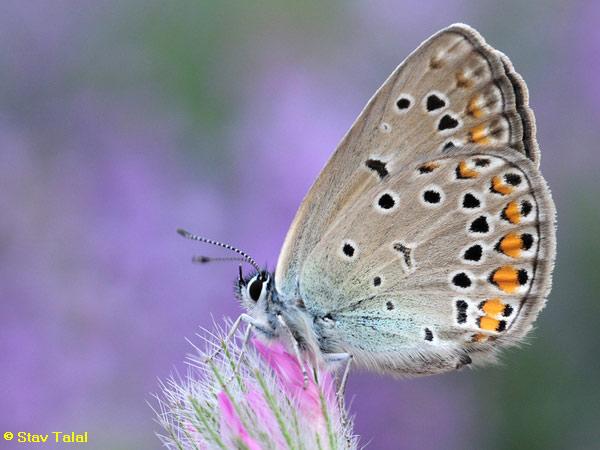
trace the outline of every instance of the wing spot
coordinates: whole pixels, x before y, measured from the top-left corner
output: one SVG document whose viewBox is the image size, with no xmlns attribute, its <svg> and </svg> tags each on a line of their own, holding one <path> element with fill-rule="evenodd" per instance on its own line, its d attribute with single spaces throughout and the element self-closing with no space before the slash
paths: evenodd
<svg viewBox="0 0 600 450">
<path fill-rule="evenodd" d="M 467 311 L 468 305 L 466 301 L 464 300 L 458 300 L 455 302 L 457 315 L 456 318 L 458 324 L 462 324 L 466 323 L 467 319 Z"/>
<path fill-rule="evenodd" d="M 378 201 L 378 205 L 382 208 L 388 210 L 394 207 L 395 205 L 395 201 L 391 195 L 386 193 L 382 195 L 381 195 Z"/>
<path fill-rule="evenodd" d="M 419 174 L 425 174 L 433 172 L 435 169 L 439 168 L 439 164 L 435 162 L 429 162 L 422 165 L 418 168 Z"/>
<path fill-rule="evenodd" d="M 341 251 L 341 255 L 344 259 L 351 260 L 355 259 L 358 255 L 358 247 L 355 242 L 354 242 L 350 240 L 345 240 L 342 242 Z"/>
<path fill-rule="evenodd" d="M 411 254 L 411 249 L 405 245 L 399 242 L 393 244 L 393 249 L 401 254 L 403 258 L 403 260 L 408 270 L 412 269 L 413 263 L 412 265 Z"/>
<path fill-rule="evenodd" d="M 484 114 L 483 109 L 480 107 L 481 97 L 480 95 L 476 95 L 470 99 L 467 109 L 468 114 L 472 116 L 477 119 L 482 117 Z"/>
<path fill-rule="evenodd" d="M 489 139 L 488 134 L 487 126 L 485 124 L 481 124 L 474 127 L 469 131 L 470 135 L 470 141 L 477 144 L 483 145 L 487 145 L 491 143 L 490 137 Z"/>
<path fill-rule="evenodd" d="M 480 216 L 472 222 L 469 229 L 471 232 L 478 233 L 485 233 L 489 232 L 489 225 L 486 216 Z"/>
<path fill-rule="evenodd" d="M 528 278 L 528 274 L 527 270 L 523 269 L 520 269 L 518 272 L 518 281 L 521 286 L 525 285 L 527 283 L 529 276 Z"/>
<path fill-rule="evenodd" d="M 469 288 L 472 284 L 471 280 L 467 274 L 463 272 L 461 272 L 457 274 L 452 278 L 452 283 L 456 286 L 460 288 L 465 289 Z"/>
<path fill-rule="evenodd" d="M 446 101 L 439 96 L 435 94 L 431 94 L 426 97 L 426 102 L 425 106 L 428 113 L 429 112 L 430 113 L 443 108 L 447 105 Z"/>
<path fill-rule="evenodd" d="M 497 194 L 504 196 L 511 194 L 515 188 L 513 186 L 504 183 L 501 177 L 497 176 L 493 176 L 491 182 L 490 187 L 490 191 Z"/>
<path fill-rule="evenodd" d="M 386 133 L 386 134 L 391 132 L 391 128 L 390 124 L 386 122 L 382 122 L 379 127 L 379 130 L 384 133 Z"/>
<path fill-rule="evenodd" d="M 519 224 L 521 220 L 521 209 L 516 201 L 510 201 L 505 207 L 502 211 L 501 215 L 502 219 L 506 220 L 512 224 Z"/>
<path fill-rule="evenodd" d="M 461 71 L 456 72 L 455 76 L 456 82 L 456 86 L 459 88 L 468 88 L 472 86 L 473 82 L 473 80 L 467 77 L 462 69 Z"/>
<path fill-rule="evenodd" d="M 525 217 L 527 217 L 531 211 L 532 209 L 532 205 L 529 201 L 525 200 L 524 199 L 521 203 L 521 214 Z"/>
<path fill-rule="evenodd" d="M 501 332 L 506 329 L 506 321 L 502 320 L 495 319 L 488 316 L 484 316 L 477 319 L 477 324 L 480 329 L 490 331 Z"/>
<path fill-rule="evenodd" d="M 435 204 L 440 203 L 441 199 L 441 194 L 438 192 L 434 190 L 426 190 L 423 194 L 423 198 L 425 202 L 432 204 Z"/>
<path fill-rule="evenodd" d="M 512 258 L 520 258 L 522 250 L 529 250 L 533 243 L 533 236 L 527 233 L 519 234 L 512 232 L 502 237 L 497 243 L 495 247 L 495 250 L 503 254 Z"/>
<path fill-rule="evenodd" d="M 456 169 L 456 178 L 461 180 L 466 179 L 470 179 L 475 178 L 479 176 L 478 172 L 468 167 L 467 161 L 464 160 L 459 162 Z"/>
<path fill-rule="evenodd" d="M 445 114 L 440 120 L 438 124 L 438 130 L 441 131 L 450 130 L 458 127 L 459 125 L 459 121 L 455 118 L 449 114 Z"/>
<path fill-rule="evenodd" d="M 508 266 L 503 266 L 493 271 L 490 276 L 489 281 L 501 290 L 507 293 L 512 294 L 516 291 L 518 287 L 526 284 L 528 280 L 528 272 L 524 269 L 517 270 L 514 266 L 506 265 Z"/>
<path fill-rule="evenodd" d="M 483 249 L 481 245 L 477 244 L 468 248 L 464 253 L 463 258 L 466 260 L 475 262 L 479 262 L 481 259 L 483 253 Z"/>
<path fill-rule="evenodd" d="M 374 159 L 368 159 L 365 163 L 366 167 L 375 172 L 376 172 L 380 179 L 382 180 L 387 177 L 389 173 L 386 166 L 386 163 L 380 160 Z"/>
<path fill-rule="evenodd" d="M 387 301 L 386 305 L 386 309 L 389 311 L 394 309 L 394 305 L 391 301 Z"/>
<path fill-rule="evenodd" d="M 491 163 L 491 161 L 489 159 L 485 158 L 474 158 L 473 160 L 475 164 L 475 166 L 484 168 L 485 167 L 489 166 Z"/>
<path fill-rule="evenodd" d="M 504 179 L 506 183 L 512 186 L 519 186 L 522 180 L 521 176 L 515 173 L 508 173 L 504 175 Z"/>
<path fill-rule="evenodd" d="M 530 249 L 532 247 L 534 239 L 532 235 L 528 233 L 522 233 L 521 236 L 522 245 L 522 249 L 526 251 Z"/>
<path fill-rule="evenodd" d="M 377 287 L 381 285 L 381 277 L 377 276 L 373 278 L 373 284 L 376 288 Z"/>
<path fill-rule="evenodd" d="M 455 144 L 451 141 L 447 141 L 449 142 L 445 143 L 442 150 L 444 151 L 448 151 L 450 149 L 455 147 Z"/>
<path fill-rule="evenodd" d="M 395 105 L 396 105 L 397 112 L 401 113 L 405 113 L 406 112 L 411 108 L 413 103 L 413 97 L 407 94 L 402 94 L 397 100 Z"/>
<path fill-rule="evenodd" d="M 431 57 L 429 64 L 430 69 L 438 69 L 442 67 L 443 65 L 443 59 L 438 55 L 434 55 L 436 56 Z"/>
<path fill-rule="evenodd" d="M 470 209 L 479 208 L 481 205 L 481 201 L 471 193 L 468 193 L 464 195 L 462 204 L 463 208 Z"/>
<path fill-rule="evenodd" d="M 501 299 L 496 297 L 497 298 L 486 299 L 488 300 L 483 301 L 478 305 L 479 309 L 483 311 L 487 315 L 492 317 L 496 317 L 501 314 L 504 310 L 506 306 L 502 303 Z"/>
<path fill-rule="evenodd" d="M 481 333 L 476 333 L 471 336 L 471 341 L 477 343 L 482 343 L 492 339 L 491 337 Z"/>
<path fill-rule="evenodd" d="M 433 341 L 433 335 L 432 331 L 428 328 L 426 328 L 424 329 L 425 335 L 425 340 L 428 341 Z"/>
</svg>

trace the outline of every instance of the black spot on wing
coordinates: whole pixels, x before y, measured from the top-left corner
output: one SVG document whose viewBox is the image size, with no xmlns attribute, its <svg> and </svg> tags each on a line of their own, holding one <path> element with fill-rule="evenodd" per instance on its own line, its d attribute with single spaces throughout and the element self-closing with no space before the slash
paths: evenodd
<svg viewBox="0 0 600 450">
<path fill-rule="evenodd" d="M 463 257 L 465 260 L 477 262 L 481 259 L 483 251 L 482 246 L 478 244 L 477 244 L 468 248 L 465 252 Z"/>
<path fill-rule="evenodd" d="M 471 223 L 470 228 L 469 228 L 471 232 L 478 233 L 487 233 L 489 230 L 489 224 L 488 224 L 486 216 L 480 216 Z"/>
<path fill-rule="evenodd" d="M 521 213 L 524 217 L 528 216 L 532 209 L 533 208 L 531 203 L 529 201 L 525 200 L 524 199 L 521 203 Z"/>
<path fill-rule="evenodd" d="M 397 100 L 396 105 L 399 110 L 405 110 L 409 108 L 411 104 L 411 100 L 405 97 L 402 97 Z"/>
<path fill-rule="evenodd" d="M 425 340 L 430 341 L 434 340 L 433 339 L 433 335 L 432 331 L 428 328 L 425 328 Z"/>
<path fill-rule="evenodd" d="M 533 241 L 533 237 L 531 234 L 527 233 L 523 233 L 521 236 L 523 250 L 528 250 L 532 247 Z"/>
<path fill-rule="evenodd" d="M 468 209 L 478 208 L 481 204 L 480 200 L 470 193 L 468 193 L 464 195 L 462 204 L 464 208 L 470 208 Z"/>
<path fill-rule="evenodd" d="M 465 289 L 471 286 L 472 282 L 468 275 L 463 272 L 459 272 L 461 273 L 456 274 L 452 279 L 453 284 L 458 287 Z"/>
<path fill-rule="evenodd" d="M 392 196 L 386 193 L 382 195 L 381 196 L 378 201 L 378 205 L 382 208 L 387 210 L 393 208 L 395 205 L 395 201 Z"/>
<path fill-rule="evenodd" d="M 504 179 L 506 183 L 513 186 L 517 186 L 521 183 L 522 179 L 520 175 L 515 173 L 508 173 L 504 175 Z"/>
<path fill-rule="evenodd" d="M 377 173 L 381 180 L 382 179 L 383 179 L 389 175 L 389 173 L 386 167 L 386 163 L 382 161 L 374 159 L 368 159 L 365 163 L 366 167 L 373 171 Z"/>
<path fill-rule="evenodd" d="M 445 114 L 440 120 L 438 124 L 438 130 L 441 131 L 452 129 L 456 128 L 459 124 L 458 120 L 448 114 Z"/>
<path fill-rule="evenodd" d="M 432 94 L 427 97 L 426 104 L 426 108 L 428 112 L 431 112 L 444 107 L 446 106 L 446 102 L 435 94 Z"/>
<path fill-rule="evenodd" d="M 395 243 L 393 246 L 394 250 L 395 250 L 401 253 L 403 257 L 403 259 L 407 267 L 411 268 L 412 267 L 411 256 L 411 249 L 401 243 Z"/>
<path fill-rule="evenodd" d="M 486 158 L 474 158 L 474 162 L 476 167 L 486 167 L 490 164 L 490 160 Z"/>
<path fill-rule="evenodd" d="M 466 323 L 467 317 L 467 310 L 468 304 L 463 300 L 457 300 L 455 304 L 456 304 L 457 314 L 457 323 L 462 324 Z"/>
<path fill-rule="evenodd" d="M 455 144 L 451 141 L 449 141 L 444 145 L 443 150 L 446 151 L 450 149 L 455 147 Z"/>
<path fill-rule="evenodd" d="M 518 281 L 520 285 L 525 285 L 527 282 L 529 277 L 527 271 L 524 269 L 520 269 L 518 272 Z"/>
<path fill-rule="evenodd" d="M 428 190 L 423 193 L 423 200 L 427 203 L 436 204 L 440 202 L 441 200 L 441 194 L 438 192 L 434 190 Z"/>
</svg>

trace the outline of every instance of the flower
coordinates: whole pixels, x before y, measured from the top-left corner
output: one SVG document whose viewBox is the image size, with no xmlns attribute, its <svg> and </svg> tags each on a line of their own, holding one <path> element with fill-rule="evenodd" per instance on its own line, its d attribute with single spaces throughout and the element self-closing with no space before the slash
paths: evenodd
<svg viewBox="0 0 600 450">
<path fill-rule="evenodd" d="M 216 334 L 205 333 L 206 349 L 202 351 L 196 347 L 197 354 L 190 356 L 190 368 L 186 377 L 173 377 L 162 385 L 162 395 L 157 396 L 159 403 L 158 420 L 167 434 L 158 435 L 168 449 L 244 449 L 251 450 L 274 449 L 357 449 L 357 439 L 352 433 L 352 424 L 337 400 L 333 376 L 325 369 L 303 361 L 310 376 L 305 386 L 301 362 L 279 342 L 266 342 L 255 338 L 244 348 L 243 337 L 239 335 L 225 343 L 225 331 L 219 328 Z"/>
</svg>

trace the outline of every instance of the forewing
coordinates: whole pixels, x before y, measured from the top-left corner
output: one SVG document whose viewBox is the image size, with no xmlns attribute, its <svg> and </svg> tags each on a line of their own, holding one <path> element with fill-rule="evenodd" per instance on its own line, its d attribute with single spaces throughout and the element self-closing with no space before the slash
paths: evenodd
<svg viewBox="0 0 600 450">
<path fill-rule="evenodd" d="M 538 157 L 533 113 L 529 110 L 527 89 L 520 76 L 515 73 L 509 59 L 488 45 L 476 31 L 465 25 L 457 24 L 441 31 L 426 41 L 397 68 L 369 102 L 343 140 L 302 203 L 288 233 L 279 258 L 276 273 L 276 286 L 282 298 L 297 298 L 299 277 L 306 257 L 338 218 L 341 209 L 354 202 L 379 181 L 402 170 L 410 162 L 425 157 L 444 154 L 454 147 L 473 143 L 483 146 L 502 145 L 509 146 L 534 162 L 532 166 L 537 167 Z"/>
<path fill-rule="evenodd" d="M 307 255 L 300 274 L 299 294 L 314 317 L 328 317 L 333 324 L 322 341 L 331 344 L 331 350 L 350 352 L 359 363 L 402 374 L 434 373 L 451 369 L 472 359 L 477 362 L 492 355 L 496 349 L 518 342 L 530 328 L 549 291 L 555 248 L 554 207 L 546 184 L 534 163 L 516 150 L 504 147 L 466 146 L 432 158 L 422 158 L 395 170 L 382 179 L 370 173 L 374 182 L 361 187 L 361 196 L 341 207 L 334 221 Z"/>
</svg>

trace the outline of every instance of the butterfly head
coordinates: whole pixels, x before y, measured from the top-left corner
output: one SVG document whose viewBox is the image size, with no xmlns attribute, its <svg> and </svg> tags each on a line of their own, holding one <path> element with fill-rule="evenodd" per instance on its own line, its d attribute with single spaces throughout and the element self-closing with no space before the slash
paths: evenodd
<svg viewBox="0 0 600 450">
<path fill-rule="evenodd" d="M 236 283 L 236 292 L 239 299 L 246 308 L 251 311 L 257 308 L 265 308 L 266 304 L 273 298 L 273 279 L 272 274 L 265 270 L 258 271 L 249 277 L 244 278 L 240 267 L 239 277 Z"/>
</svg>

